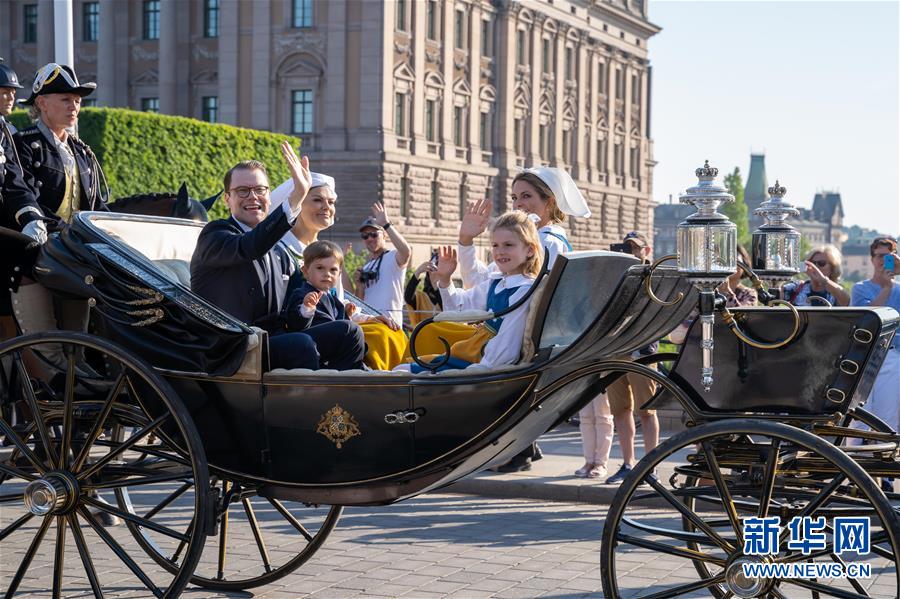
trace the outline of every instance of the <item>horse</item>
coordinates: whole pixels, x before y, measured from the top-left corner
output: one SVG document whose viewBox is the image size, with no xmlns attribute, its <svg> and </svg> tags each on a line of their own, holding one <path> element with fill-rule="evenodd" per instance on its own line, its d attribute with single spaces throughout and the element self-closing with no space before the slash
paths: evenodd
<svg viewBox="0 0 900 599">
<path fill-rule="evenodd" d="M 189 197 L 186 185 L 183 182 L 177 193 L 166 192 L 138 194 L 118 199 L 108 204 L 108 208 L 113 212 L 129 214 L 136 214 L 180 218 L 192 220 L 199 222 L 205 222 L 209 220 L 208 212 L 221 194 L 220 192 L 203 200 L 197 200 Z"/>
</svg>

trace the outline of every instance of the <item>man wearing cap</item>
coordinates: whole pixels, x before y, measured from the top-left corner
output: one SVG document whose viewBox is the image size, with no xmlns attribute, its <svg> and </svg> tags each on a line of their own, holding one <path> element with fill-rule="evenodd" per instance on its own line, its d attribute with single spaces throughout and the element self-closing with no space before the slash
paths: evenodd
<svg viewBox="0 0 900 599">
<path fill-rule="evenodd" d="M 636 434 L 633 412 L 637 407 L 641 421 L 645 453 L 655 448 L 658 443 L 659 433 L 659 425 L 656 410 L 640 410 L 640 406 L 652 397 L 656 389 L 656 383 L 649 378 L 636 374 L 626 373 L 607 388 L 607 394 L 623 458 L 623 466 L 605 481 L 611 484 L 620 484 L 636 463 L 634 442 Z M 649 265 L 652 255 L 652 248 L 644 235 L 637 231 L 631 231 L 624 236 L 623 243 L 628 246 L 630 253 L 644 263 Z M 630 357 L 635 358 L 656 353 L 658 349 L 658 341 L 635 352 Z"/>
<path fill-rule="evenodd" d="M 17 133 L 14 138 L 22 166 L 25 182 L 32 189 L 11 190 L 7 197 L 6 216 L 24 233 L 41 242 L 47 241 L 46 219 L 69 222 L 75 212 L 82 210 L 104 210 L 108 190 L 104 189 L 104 180 L 99 164 L 89 146 L 74 135 L 82 99 L 96 89 L 96 83 L 80 83 L 71 67 L 50 62 L 37 72 L 29 97 L 21 103 L 30 107 L 30 115 L 36 124 Z"/>
<path fill-rule="evenodd" d="M 383 205 L 377 201 L 372 208 L 372 215 L 364 220 L 359 227 L 360 235 L 366 248 L 370 252 L 371 258 L 363 267 L 355 273 L 355 290 L 357 295 L 381 314 L 390 317 L 398 326 L 403 321 L 403 292 L 406 268 L 411 252 L 407 242 L 397 229 L 388 219 Z M 387 249 L 386 244 L 387 237 L 394 244 L 395 249 Z"/>
<path fill-rule="evenodd" d="M 280 148 L 291 173 L 293 187 L 286 200 L 272 211 L 268 175 L 264 164 L 258 161 L 244 161 L 231 168 L 224 177 L 224 198 L 232 217 L 209 222 L 201 232 L 191 262 L 191 289 L 243 322 L 269 331 L 269 368 L 302 368 L 316 370 L 323 361 L 331 368 L 341 370 L 362 368 L 365 351 L 364 339 L 358 324 L 348 321 L 335 321 L 309 328 L 302 332 L 285 332 L 279 316 L 294 264 L 286 248 L 278 242 L 294 225 L 312 183 L 307 159 L 299 160 L 289 142 L 284 142 Z"/>
</svg>

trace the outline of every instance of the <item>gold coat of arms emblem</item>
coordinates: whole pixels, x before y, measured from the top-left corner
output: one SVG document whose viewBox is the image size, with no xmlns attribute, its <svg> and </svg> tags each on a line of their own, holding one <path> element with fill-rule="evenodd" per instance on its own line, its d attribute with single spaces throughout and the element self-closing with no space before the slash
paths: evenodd
<svg viewBox="0 0 900 599">
<path fill-rule="evenodd" d="M 316 432 L 323 435 L 331 441 L 336 444 L 337 449 L 341 449 L 343 444 L 351 438 L 361 434 L 358 424 L 352 415 L 337 404 L 325 413 L 322 417 L 317 426 Z"/>
</svg>

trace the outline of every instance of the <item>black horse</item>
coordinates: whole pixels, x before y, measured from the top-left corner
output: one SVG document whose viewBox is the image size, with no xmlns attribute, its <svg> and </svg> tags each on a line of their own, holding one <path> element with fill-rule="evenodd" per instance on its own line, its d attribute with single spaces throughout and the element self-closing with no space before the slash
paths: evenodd
<svg viewBox="0 0 900 599">
<path fill-rule="evenodd" d="M 221 194 L 220 192 L 203 200 L 197 200 L 189 197 L 186 185 L 183 182 L 177 193 L 168 192 L 139 194 L 118 199 L 108 204 L 110 210 L 117 213 L 136 214 L 180 218 L 203 222 L 209 221 L 208 212 Z"/>
</svg>

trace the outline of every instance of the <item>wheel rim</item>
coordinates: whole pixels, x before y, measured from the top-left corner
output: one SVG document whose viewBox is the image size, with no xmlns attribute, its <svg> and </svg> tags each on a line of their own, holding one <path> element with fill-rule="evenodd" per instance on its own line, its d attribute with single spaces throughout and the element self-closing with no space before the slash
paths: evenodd
<svg viewBox="0 0 900 599">
<path fill-rule="evenodd" d="M 792 597 L 870 597 L 865 588 L 870 581 L 836 580 L 746 579 L 742 573 L 741 564 L 762 558 L 777 563 L 813 562 L 847 564 L 858 560 L 871 562 L 872 572 L 881 572 L 880 587 L 900 591 L 897 575 L 900 520 L 889 500 L 855 460 L 834 446 L 806 431 L 779 423 L 748 420 L 727 420 L 695 427 L 670 438 L 645 457 L 622 484 L 611 505 L 605 523 L 601 547 L 603 591 L 609 597 L 629 596 L 643 599 L 690 596 L 787 598 Z M 827 551 L 814 551 L 809 557 L 785 547 L 788 521 L 794 516 L 825 517 L 829 527 L 834 516 L 870 516 L 874 555 L 863 557 L 834 554 L 833 529 L 827 529 Z M 741 518 L 768 516 L 782 518 L 781 552 L 774 556 L 744 556 Z M 687 465 L 678 467 L 670 480 L 665 482 L 650 476 L 658 464 L 685 450 L 690 452 Z M 666 563 L 667 576 L 648 583 L 648 566 L 662 557 L 673 561 Z M 638 486 L 646 479 L 650 486 Z"/>
<path fill-rule="evenodd" d="M 212 534 L 207 538 L 204 551 L 191 579 L 191 583 L 207 588 L 222 590 L 235 590 L 252 588 L 269 584 L 291 573 L 308 561 L 322 545 L 338 522 L 343 508 L 339 506 L 313 506 L 258 496 L 256 487 L 244 485 L 213 476 L 210 486 L 219 506 L 227 503 L 228 509 L 217 508 L 217 534 Z M 186 482 L 160 501 L 140 507 L 127 491 L 117 492 L 120 508 L 134 512 L 143 510 L 148 513 L 160 514 L 177 505 L 190 482 Z M 136 541 L 163 567 L 174 571 L 179 565 L 179 556 L 160 551 L 151 535 L 141 527 L 129 525 Z M 273 546 L 267 539 L 277 533 L 281 544 L 291 547 L 291 554 L 285 555 L 273 554 L 270 550 Z M 294 536 L 292 540 L 284 542 L 285 530 Z"/>
<path fill-rule="evenodd" d="M 34 585 L 29 569 L 36 555 L 52 549 L 54 558 L 52 597 L 83 587 L 97 597 L 103 596 L 103 581 L 94 564 L 97 559 L 118 559 L 133 575 L 126 584 L 157 597 L 176 597 L 185 587 L 202 551 L 206 530 L 185 529 L 191 519 L 206 522 L 208 495 L 208 474 L 203 450 L 189 415 L 166 381 L 120 348 L 103 340 L 77 333 L 45 333 L 16 339 L 0 346 L 0 401 L 8 408 L 0 412 L 0 435 L 5 449 L 0 453 L 0 541 L 27 544 L 24 556 L 0 551 L 3 571 L 14 572 L 5 596 Z M 179 479 L 203 481 L 178 521 L 154 522 L 108 503 L 114 490 L 126 490 L 133 495 L 153 493 L 158 486 Z M 133 526 L 147 527 L 186 544 L 181 568 L 166 572 L 135 547 L 125 526 L 103 526 L 103 519 L 121 517 Z M 149 435 L 159 435 L 154 464 L 138 461 Z M 47 361 L 48 354 L 62 359 Z"/>
</svg>

